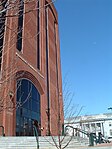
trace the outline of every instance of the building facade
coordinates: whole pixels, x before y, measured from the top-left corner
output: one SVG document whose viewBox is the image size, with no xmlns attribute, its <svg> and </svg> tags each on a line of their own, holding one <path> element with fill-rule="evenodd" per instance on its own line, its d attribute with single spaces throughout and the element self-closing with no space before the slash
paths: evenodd
<svg viewBox="0 0 112 149">
<path fill-rule="evenodd" d="M 43 128 L 40 135 L 57 135 L 59 129 L 63 124 L 63 111 L 62 88 L 61 68 L 60 59 L 60 50 L 58 28 L 58 18 L 56 10 L 51 0 L 33 0 L 29 1 L 25 0 L 18 0 L 14 1 L 10 0 L 2 0 L 0 3 L 0 126 L 3 126 L 6 136 L 22 136 L 26 135 L 29 136 L 33 135 L 33 122 L 36 121 L 38 122 L 39 126 Z M 60 127 L 59 124 L 59 120 L 60 122 Z M 1 127 L 0 130 L 1 133 Z"/>
<path fill-rule="evenodd" d="M 84 138 L 89 137 L 85 134 L 89 133 L 93 133 L 97 136 L 98 136 L 100 132 L 105 138 L 112 138 L 112 113 L 108 113 L 104 114 L 92 115 L 84 116 L 80 116 L 76 118 L 73 118 L 65 120 L 65 130 L 68 135 L 76 135 L 77 132 L 72 130 L 74 129 L 72 128 L 77 128 L 80 130 L 78 134 L 79 136 Z M 73 127 L 68 127 L 71 126 Z M 78 129 L 75 129 L 76 130 Z M 83 133 L 84 132 L 86 133 Z"/>
</svg>

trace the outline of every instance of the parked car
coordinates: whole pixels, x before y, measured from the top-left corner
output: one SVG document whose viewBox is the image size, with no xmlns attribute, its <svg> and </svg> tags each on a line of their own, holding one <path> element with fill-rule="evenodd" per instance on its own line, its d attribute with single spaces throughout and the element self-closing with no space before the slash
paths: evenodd
<svg viewBox="0 0 112 149">
<path fill-rule="evenodd" d="M 112 137 L 108 137 L 108 139 L 111 143 L 112 141 Z"/>
</svg>

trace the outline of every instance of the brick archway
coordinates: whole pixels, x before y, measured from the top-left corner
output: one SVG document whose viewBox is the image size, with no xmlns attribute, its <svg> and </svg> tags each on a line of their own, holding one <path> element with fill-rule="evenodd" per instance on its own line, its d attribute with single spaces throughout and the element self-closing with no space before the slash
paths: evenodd
<svg viewBox="0 0 112 149">
<path fill-rule="evenodd" d="M 21 70 L 22 71 L 18 71 L 16 74 L 16 80 L 23 78 L 25 78 L 31 80 L 32 82 L 38 90 L 41 95 L 44 94 L 44 91 L 41 84 L 40 83 L 36 78 L 34 75 L 27 71 Z"/>
</svg>

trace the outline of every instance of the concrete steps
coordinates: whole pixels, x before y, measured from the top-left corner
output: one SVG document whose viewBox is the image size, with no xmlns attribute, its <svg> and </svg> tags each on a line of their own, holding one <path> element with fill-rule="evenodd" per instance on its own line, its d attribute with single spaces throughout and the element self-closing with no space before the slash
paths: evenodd
<svg viewBox="0 0 112 149">
<path fill-rule="evenodd" d="M 37 142 L 36 137 L 0 137 L 0 149 L 37 149 Z M 42 149 L 56 149 L 56 146 L 54 142 L 56 142 L 58 145 L 59 140 L 58 142 L 58 137 L 54 136 L 56 137 L 41 137 L 37 138 L 39 139 L 39 148 Z M 70 144 L 67 147 L 67 149 L 73 149 L 81 147 L 88 146 L 88 142 L 82 139 L 81 140 L 77 140 L 79 139 L 75 137 L 72 137 L 72 140 L 71 137 L 67 136 L 66 136 L 63 141 L 62 144 L 62 146 L 65 146 L 68 141 L 71 139 Z M 61 138 L 62 140 L 62 137 Z M 53 141 L 54 140 L 56 141 Z"/>
</svg>

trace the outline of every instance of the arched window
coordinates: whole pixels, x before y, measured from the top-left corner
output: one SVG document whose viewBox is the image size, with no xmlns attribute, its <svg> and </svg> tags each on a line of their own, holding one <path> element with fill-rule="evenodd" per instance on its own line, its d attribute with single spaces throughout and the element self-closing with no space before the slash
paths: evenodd
<svg viewBox="0 0 112 149">
<path fill-rule="evenodd" d="M 17 101 L 16 118 L 16 135 L 19 136 L 32 136 L 33 134 L 33 121 L 35 121 L 35 120 L 39 122 L 40 125 L 40 95 L 38 91 L 31 81 L 30 81 L 26 79 L 21 79 L 17 81 Z"/>
</svg>

